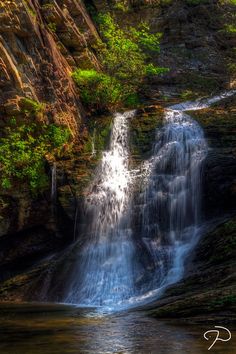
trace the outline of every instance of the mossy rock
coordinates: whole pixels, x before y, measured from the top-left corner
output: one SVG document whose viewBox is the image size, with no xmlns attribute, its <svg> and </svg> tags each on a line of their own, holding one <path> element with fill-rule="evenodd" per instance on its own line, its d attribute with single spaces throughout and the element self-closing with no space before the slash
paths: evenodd
<svg viewBox="0 0 236 354">
<path fill-rule="evenodd" d="M 227 148 L 236 149 L 236 96 L 220 102 L 209 108 L 204 109 L 197 111 L 189 111 L 188 113 L 196 120 L 197 120 L 204 130 L 210 146 L 215 147 Z"/>
<path fill-rule="evenodd" d="M 102 151 L 103 151 L 107 148 L 109 143 L 112 126 L 112 123 L 113 119 L 111 115 L 107 115 L 109 116 L 105 116 L 91 117 L 87 123 L 88 130 L 88 134 L 87 141 L 84 148 L 85 153 L 95 153 L 95 156 L 99 159 L 101 156 Z"/>
<path fill-rule="evenodd" d="M 236 218 L 233 218 L 219 227 L 214 231 L 206 236 L 202 242 L 205 249 L 206 254 L 205 256 L 208 260 L 208 262 L 213 263 L 231 262 L 236 255 Z M 208 247 L 209 241 L 210 243 L 213 238 L 214 242 L 212 247 Z"/>
<path fill-rule="evenodd" d="M 206 323 L 208 321 L 208 317 L 210 314 L 213 318 L 219 313 L 227 311 L 227 313 L 225 316 L 228 317 L 228 321 L 232 320 L 231 316 L 227 316 L 227 314 L 234 313 L 235 313 L 236 306 L 235 287 L 229 287 L 217 290 L 209 291 L 205 291 L 199 294 L 190 294 L 183 299 L 176 299 L 172 302 L 163 304 L 155 309 L 150 311 L 149 314 L 154 317 L 161 318 L 191 318 L 192 323 L 200 321 L 203 316 Z M 222 315 L 222 321 L 224 318 Z M 233 319 L 235 321 L 235 315 Z"/>
<path fill-rule="evenodd" d="M 157 129 L 161 127 L 163 123 L 163 115 L 164 111 L 162 107 L 158 106 L 150 106 L 143 109 L 138 110 L 136 115 L 131 119 L 130 126 L 130 144 L 131 154 L 135 162 L 136 161 L 142 160 L 150 157 Z"/>
<path fill-rule="evenodd" d="M 215 229 L 209 232 L 201 238 L 194 252 L 192 260 L 192 267 L 190 264 L 190 272 L 187 272 L 185 278 L 167 289 L 162 297 L 153 304 L 152 308 L 148 313 L 152 316 L 160 318 L 177 318 L 185 321 L 198 322 L 202 321 L 206 322 L 220 317 L 222 321 L 236 321 L 235 313 L 236 307 L 236 288 L 235 284 L 236 278 L 235 267 L 236 223 L 236 217 L 232 217 L 231 219 L 215 227 Z"/>
<path fill-rule="evenodd" d="M 77 198 L 83 198 L 87 188 L 93 177 L 96 169 L 102 156 L 102 152 L 107 149 L 109 144 L 112 125 L 112 116 L 110 116 L 92 117 L 92 116 L 88 118 L 84 135 L 80 142 L 74 146 L 74 150 L 71 158 L 67 161 L 62 161 L 57 163 L 58 176 L 61 175 L 63 180 L 65 172 L 67 182 L 70 186 L 71 201 L 73 202 L 73 196 Z M 61 195 L 65 194 L 61 188 Z"/>
<path fill-rule="evenodd" d="M 214 93 L 216 89 L 217 88 L 221 88 L 222 84 L 221 80 L 217 77 L 210 75 L 201 75 L 200 73 L 194 72 L 187 72 L 182 74 L 180 83 L 184 88 L 184 90 L 187 90 L 192 92 L 194 98 L 197 97 L 201 97 L 205 95 L 211 95 L 213 91 Z"/>
</svg>

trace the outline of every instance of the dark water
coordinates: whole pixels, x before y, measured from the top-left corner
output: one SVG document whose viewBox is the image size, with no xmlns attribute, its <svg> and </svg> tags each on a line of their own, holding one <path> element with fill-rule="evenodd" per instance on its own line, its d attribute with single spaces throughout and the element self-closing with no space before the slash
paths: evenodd
<svg viewBox="0 0 236 354">
<path fill-rule="evenodd" d="M 210 344 L 203 337 L 203 333 L 207 330 L 212 329 L 212 325 L 195 326 L 189 325 L 182 326 L 156 320 L 147 316 L 141 312 L 125 312 L 118 314 L 103 314 L 91 309 L 80 309 L 62 305 L 46 304 L 27 304 L 23 305 L 4 304 L 0 306 L 0 353 L 23 354 L 81 354 L 112 353 L 127 354 L 131 353 L 146 354 L 162 354 L 189 353 L 194 354 L 205 353 L 232 354 L 236 353 L 236 333 L 228 326 L 232 333 L 232 339 L 228 342 L 217 342 L 210 351 L 206 350 Z"/>
</svg>

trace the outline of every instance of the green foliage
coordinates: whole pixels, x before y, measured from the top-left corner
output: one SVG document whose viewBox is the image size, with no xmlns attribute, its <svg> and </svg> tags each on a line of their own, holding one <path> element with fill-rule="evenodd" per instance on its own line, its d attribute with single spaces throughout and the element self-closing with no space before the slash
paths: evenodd
<svg viewBox="0 0 236 354">
<path fill-rule="evenodd" d="M 114 5 L 114 9 L 120 11 L 125 12 L 123 13 L 128 12 L 129 8 L 128 2 L 125 0 L 117 0 Z"/>
<path fill-rule="evenodd" d="M 44 188 L 47 184 L 47 176 L 45 172 L 45 157 L 49 152 L 55 155 L 60 153 L 64 144 L 70 139 L 70 134 L 67 128 L 52 125 L 32 124 L 29 125 L 23 124 L 17 127 L 13 120 L 10 126 L 6 127 L 3 135 L 0 139 L 0 182 L 3 188 L 7 189 L 12 187 L 12 182 L 19 180 L 28 183 L 31 191 L 34 193 Z"/>
<path fill-rule="evenodd" d="M 121 86 L 116 79 L 92 69 L 85 70 L 78 69 L 72 73 L 72 76 L 79 88 L 80 88 L 81 98 L 84 104 L 94 107 L 96 109 L 104 109 L 110 106 L 115 106 L 121 100 L 122 90 Z"/>
<path fill-rule="evenodd" d="M 24 3 L 26 8 L 28 12 L 31 16 L 36 17 L 36 15 L 37 15 L 35 11 L 32 7 L 28 0 L 23 0 L 23 4 Z"/>
<path fill-rule="evenodd" d="M 43 111 L 44 109 L 44 104 L 36 101 L 30 98 L 23 98 L 22 100 L 21 98 L 20 104 L 22 112 L 26 114 L 29 113 L 35 115 L 38 113 Z"/>
<path fill-rule="evenodd" d="M 137 42 L 124 33 L 114 21 L 110 14 L 99 15 L 100 31 L 106 44 L 101 44 L 99 52 L 100 59 L 103 65 L 104 69 L 110 76 L 115 78 L 124 85 L 123 87 L 127 94 L 130 94 L 138 86 L 145 74 L 145 56 Z"/>
<path fill-rule="evenodd" d="M 236 34 L 236 26 L 231 24 L 229 24 L 225 26 L 225 31 L 228 33 L 232 34 Z"/>
<path fill-rule="evenodd" d="M 137 29 L 131 27 L 125 30 L 120 29 L 110 14 L 103 14 L 98 16 L 99 29 L 104 42 L 100 41 L 97 47 L 98 55 L 104 71 L 106 74 L 92 70 L 84 70 L 78 69 L 72 73 L 72 76 L 79 87 L 82 101 L 88 106 L 98 109 L 112 108 L 121 103 L 127 106 L 132 107 L 138 104 L 138 97 L 137 93 L 145 77 L 162 74 L 169 70 L 166 68 L 157 67 L 150 62 L 149 56 L 150 52 L 160 52 L 159 42 L 161 37 L 160 33 L 151 34 L 149 26 L 143 22 Z"/>
<path fill-rule="evenodd" d="M 138 94 L 136 92 L 132 92 L 134 93 L 131 93 L 125 97 L 124 102 L 125 106 L 128 107 L 136 107 L 140 102 Z"/>
<path fill-rule="evenodd" d="M 159 41 L 161 37 L 161 33 L 151 34 L 148 25 L 143 23 L 136 29 L 132 27 L 122 30 L 115 22 L 110 13 L 104 14 L 98 16 L 99 29 L 104 42 L 99 42 L 97 48 L 100 61 L 106 74 L 99 73 L 94 70 L 76 70 L 72 76 L 81 90 L 81 95 L 82 99 L 86 104 L 98 108 L 112 108 L 120 102 L 122 102 L 126 105 L 131 106 L 137 104 L 138 100 L 137 95 L 138 90 L 145 77 L 153 75 L 158 75 L 167 71 L 167 69 L 157 67 L 150 63 L 149 52 L 159 52 Z"/>
<path fill-rule="evenodd" d="M 236 73 L 236 63 L 232 63 L 234 62 L 230 63 L 227 65 L 227 66 L 230 74 L 235 75 Z"/>
<path fill-rule="evenodd" d="M 53 32 L 55 33 L 57 29 L 57 27 L 56 23 L 52 22 L 51 22 L 47 24 L 48 28 Z"/>
<path fill-rule="evenodd" d="M 152 76 L 162 74 L 170 71 L 168 70 L 170 69 L 162 67 L 158 67 L 154 66 L 151 62 L 150 64 L 147 64 L 145 68 L 146 74 L 148 76 Z"/>
<path fill-rule="evenodd" d="M 160 50 L 160 40 L 162 36 L 162 34 L 158 32 L 154 34 L 150 33 L 150 28 L 148 24 L 144 22 L 142 22 L 139 27 L 140 28 L 136 29 L 132 27 L 130 28 L 130 32 L 133 36 L 134 40 L 137 42 L 141 49 L 146 50 L 157 52 L 161 51 Z"/>
</svg>

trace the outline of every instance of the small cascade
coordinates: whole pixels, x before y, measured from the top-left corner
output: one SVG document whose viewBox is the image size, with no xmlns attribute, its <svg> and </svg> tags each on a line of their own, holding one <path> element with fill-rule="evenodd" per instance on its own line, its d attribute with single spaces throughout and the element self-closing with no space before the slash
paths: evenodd
<svg viewBox="0 0 236 354">
<path fill-rule="evenodd" d="M 140 215 L 142 222 L 141 235 L 146 246 L 155 265 L 151 283 L 145 285 L 146 289 L 150 289 L 160 288 L 170 283 L 176 282 L 183 274 L 183 264 L 186 254 L 196 241 L 200 229 L 201 211 L 201 166 L 207 152 L 207 144 L 204 138 L 203 132 L 200 126 L 186 114 L 180 110 L 167 109 L 164 119 L 165 123 L 163 129 L 157 132 L 155 145 L 152 158 L 146 163 L 145 189 L 142 195 L 142 200 L 140 210 Z"/>
<path fill-rule="evenodd" d="M 196 244 L 202 232 L 201 215 L 201 184 L 202 164 L 207 154 L 208 148 L 202 129 L 199 124 L 188 115 L 186 111 L 203 109 L 223 99 L 233 95 L 236 91 L 230 91 L 208 99 L 186 102 L 172 106 L 165 111 L 163 128 L 157 131 L 153 149 L 152 157 L 144 163 L 142 185 L 139 201 L 139 212 L 138 217 L 141 221 L 139 232 L 142 241 L 149 253 L 149 257 L 153 262 L 150 272 L 139 291 L 139 296 L 132 301 L 142 301 L 152 297 L 160 295 L 167 286 L 180 280 L 184 273 L 184 264 L 186 257 Z"/>
<path fill-rule="evenodd" d="M 92 135 L 91 150 L 91 155 L 94 156 L 96 155 L 95 144 L 96 130 L 96 128 L 94 128 L 93 135 Z"/>
<path fill-rule="evenodd" d="M 121 114 L 116 114 L 114 118 L 114 122 L 109 150 L 104 152 L 100 165 L 97 171 L 96 176 L 88 192 L 85 204 L 85 217 L 88 221 L 87 241 L 78 256 L 79 260 L 77 265 L 79 270 L 83 270 L 78 277 L 72 283 L 66 302 L 93 306 L 108 305 L 120 302 L 126 298 L 130 297 L 133 291 L 132 279 L 132 275 L 134 252 L 134 247 L 131 236 L 132 234 L 129 223 L 129 214 L 131 187 L 131 178 L 128 167 L 129 162 L 128 139 L 128 125 L 127 120 L 134 115 L 134 111 Z"/>
</svg>

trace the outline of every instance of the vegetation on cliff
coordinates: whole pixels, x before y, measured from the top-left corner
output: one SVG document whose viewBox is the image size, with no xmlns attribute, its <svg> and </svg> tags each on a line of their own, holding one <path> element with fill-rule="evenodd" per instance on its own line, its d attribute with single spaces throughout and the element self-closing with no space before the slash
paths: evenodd
<svg viewBox="0 0 236 354">
<path fill-rule="evenodd" d="M 99 30 L 103 41 L 98 41 L 97 48 L 99 58 L 103 69 L 106 74 L 101 73 L 93 69 L 87 70 L 77 69 L 72 76 L 80 89 L 81 97 L 86 106 L 98 109 L 113 108 L 122 103 L 124 106 L 135 106 L 138 102 L 138 91 L 145 77 L 150 76 L 157 75 L 167 71 L 167 69 L 155 66 L 150 61 L 149 52 L 159 52 L 160 48 L 159 45 L 161 34 L 159 33 L 152 34 L 148 25 L 142 22 L 137 29 L 132 27 L 121 29 L 112 17 L 110 13 L 106 14 L 100 14 L 98 17 Z"/>
<path fill-rule="evenodd" d="M 45 169 L 45 156 L 49 154 L 55 156 L 60 154 L 64 146 L 70 140 L 70 133 L 68 129 L 54 124 L 48 125 L 30 122 L 18 124 L 15 119 L 11 119 L 8 125 L 4 129 L 3 135 L 0 139 L 0 166 L 1 176 L 0 178 L 1 186 L 6 189 L 12 187 L 15 182 L 27 183 L 30 190 L 34 193 L 41 190 L 47 186 L 48 178 Z"/>
</svg>

